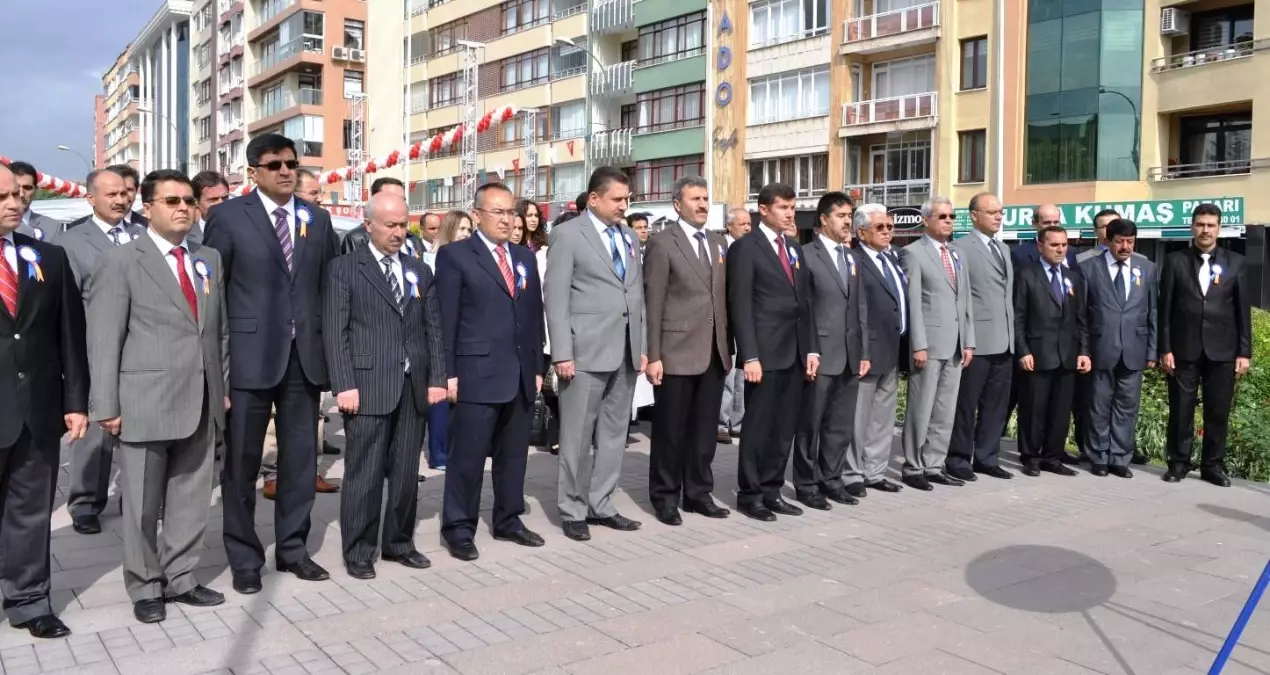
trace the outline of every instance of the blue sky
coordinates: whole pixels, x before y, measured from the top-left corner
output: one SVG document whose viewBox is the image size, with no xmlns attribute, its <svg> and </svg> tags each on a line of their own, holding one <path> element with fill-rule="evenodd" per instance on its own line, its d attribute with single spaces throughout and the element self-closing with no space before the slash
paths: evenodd
<svg viewBox="0 0 1270 675">
<path fill-rule="evenodd" d="M 93 96 L 101 91 L 101 76 L 159 6 L 158 0 L 59 0 L 55 2 L 5 2 L 3 24 L 9 28 L 5 40 L 6 67 L 0 78 L 4 104 L 0 106 L 0 155 L 32 162 L 42 171 L 61 178 L 81 181 L 88 170 L 84 161 L 74 154 L 55 149 L 60 144 L 70 146 L 91 160 L 93 143 Z"/>
</svg>

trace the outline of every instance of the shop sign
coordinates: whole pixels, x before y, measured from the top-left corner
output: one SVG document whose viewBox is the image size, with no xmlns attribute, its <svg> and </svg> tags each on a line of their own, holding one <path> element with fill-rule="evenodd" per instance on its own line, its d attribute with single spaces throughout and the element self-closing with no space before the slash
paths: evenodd
<svg viewBox="0 0 1270 675">
<path fill-rule="evenodd" d="M 1221 225 L 1241 225 L 1245 222 L 1244 199 L 1240 197 L 1205 197 L 1192 199 L 1058 204 L 1062 226 L 1069 229 L 1094 228 L 1094 215 L 1104 209 L 1113 209 L 1126 218 L 1135 222 L 1140 229 L 1189 228 L 1192 212 L 1196 206 L 1205 203 L 1215 203 L 1222 211 Z M 1033 230 L 1032 221 L 1036 206 L 1004 206 L 1002 226 L 1004 230 Z M 963 232 L 972 228 L 968 208 L 954 209 L 956 229 Z"/>
</svg>

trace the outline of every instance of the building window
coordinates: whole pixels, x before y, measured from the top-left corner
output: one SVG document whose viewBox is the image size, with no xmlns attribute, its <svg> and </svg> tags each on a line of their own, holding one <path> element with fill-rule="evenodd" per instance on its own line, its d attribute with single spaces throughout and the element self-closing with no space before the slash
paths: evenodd
<svg viewBox="0 0 1270 675">
<path fill-rule="evenodd" d="M 668 201 L 672 199 L 674 181 L 684 177 L 703 177 L 705 171 L 703 155 L 688 156 L 662 159 L 637 163 L 632 171 L 633 185 L 632 201 L 642 202 L 651 201 Z"/>
<path fill-rule="evenodd" d="M 417 134 L 412 134 L 410 143 L 423 141 L 426 149 L 427 142 L 436 136 L 450 130 L 453 126 L 440 127 Z M 428 158 L 440 158 L 456 156 L 460 153 L 461 147 L 461 143 L 455 143 L 449 147 L 433 152 L 428 153 Z"/>
<path fill-rule="evenodd" d="M 789 157 L 752 161 L 748 163 L 749 189 L 749 199 L 756 199 L 762 187 L 774 183 L 785 183 L 794 188 L 798 197 L 803 198 L 820 196 L 827 190 L 828 176 L 828 153 L 807 156 Z"/>
<path fill-rule="evenodd" d="M 749 43 L 752 48 L 768 46 L 818 35 L 826 34 L 828 30 L 829 8 L 828 0 L 761 0 L 750 5 L 750 20 Z"/>
<path fill-rule="evenodd" d="M 459 206 L 459 190 L 453 177 L 444 179 L 435 179 L 427 181 L 426 205 L 431 208 L 448 208 Z"/>
<path fill-rule="evenodd" d="M 705 122 L 705 90 L 703 82 L 638 94 L 632 127 L 639 132 L 652 132 L 699 126 Z"/>
<path fill-rule="evenodd" d="M 1254 2 L 1212 11 L 1194 13 L 1190 19 L 1190 51 L 1199 51 L 1253 42 Z"/>
<path fill-rule="evenodd" d="M 460 80 L 460 73 L 454 73 L 429 80 L 430 107 L 434 107 L 453 105 L 458 103 L 462 95 L 462 84 Z"/>
<path fill-rule="evenodd" d="M 986 129 L 959 132 L 959 165 L 958 182 L 963 183 L 980 183 L 985 181 L 986 135 Z"/>
<path fill-rule="evenodd" d="M 928 55 L 875 63 L 872 68 L 871 96 L 873 100 L 922 94 L 936 91 L 935 76 L 936 71 L 934 55 Z"/>
<path fill-rule="evenodd" d="M 583 162 L 574 163 L 554 165 L 551 170 L 552 178 L 552 187 L 551 194 L 564 196 L 581 194 L 587 186 Z"/>
<path fill-rule="evenodd" d="M 750 81 L 749 124 L 764 124 L 829 114 L 829 74 L 827 65 L 813 69 L 781 73 Z"/>
<path fill-rule="evenodd" d="M 545 23 L 550 20 L 551 4 L 550 0 L 512 0 L 501 5 L 502 23 L 502 30 L 504 35 L 524 30 Z"/>
<path fill-rule="evenodd" d="M 551 201 L 551 184 L 550 175 L 553 171 L 551 167 L 542 166 L 537 169 L 536 180 L 535 201 Z M 502 182 L 510 188 L 515 195 L 523 195 L 526 191 L 528 181 L 526 172 L 523 168 L 518 171 L 504 170 Z M 487 169 L 487 180 L 493 180 L 498 179 L 498 175 Z"/>
<path fill-rule="evenodd" d="M 365 24 L 363 21 L 351 19 L 345 19 L 344 24 L 344 47 L 352 49 L 356 49 L 360 50 L 364 49 L 364 42 Z"/>
<path fill-rule="evenodd" d="M 353 147 L 353 120 L 343 120 L 342 149 L 347 150 Z"/>
<path fill-rule="evenodd" d="M 586 130 L 585 104 L 583 100 L 578 100 L 551 107 L 550 115 L 551 135 L 552 140 L 585 137 Z"/>
<path fill-rule="evenodd" d="M 324 22 L 325 17 L 322 12 L 308 11 L 301 12 L 302 22 L 302 34 L 318 38 L 325 38 Z"/>
<path fill-rule="evenodd" d="M 1248 172 L 1251 155 L 1252 127 L 1252 112 L 1242 112 L 1220 115 L 1186 117 L 1181 120 L 1180 161 L 1179 174 L 1186 177 Z"/>
<path fill-rule="evenodd" d="M 343 74 L 343 94 L 345 98 L 349 98 L 353 95 L 359 95 L 364 93 L 363 85 L 364 75 L 362 71 L 345 70 Z"/>
<path fill-rule="evenodd" d="M 692 14 L 641 27 L 639 31 L 637 60 L 641 66 L 652 65 L 694 56 L 704 53 L 705 31 L 705 11 Z"/>
<path fill-rule="evenodd" d="M 521 116 L 499 125 L 499 143 L 506 146 L 515 145 L 523 145 L 525 138 L 525 120 Z M 546 141 L 550 122 L 548 113 L 541 113 L 537 115 L 537 127 L 534 140 L 539 142 Z"/>
<path fill-rule="evenodd" d="M 551 75 L 553 79 L 558 79 L 575 76 L 585 72 L 589 58 L 584 50 L 580 47 L 558 44 L 552 48 L 551 59 Z M 585 44 L 585 35 L 574 38 L 575 44 Z"/>
<path fill-rule="evenodd" d="M 961 90 L 969 90 L 986 88 L 988 81 L 987 77 L 988 69 L 988 49 L 987 36 L 961 40 L 962 61 L 961 66 Z"/>
<path fill-rule="evenodd" d="M 622 62 L 633 61 L 638 58 L 639 48 L 639 42 L 637 39 L 623 42 L 620 46 L 620 58 Z"/>
<path fill-rule="evenodd" d="M 503 60 L 500 64 L 500 91 L 507 92 L 544 83 L 549 79 L 549 48 L 543 48 Z"/>
<path fill-rule="evenodd" d="M 468 29 L 466 18 L 445 24 L 430 31 L 430 43 L 433 57 L 443 56 L 452 52 L 458 47 L 458 42 L 467 39 Z"/>
</svg>

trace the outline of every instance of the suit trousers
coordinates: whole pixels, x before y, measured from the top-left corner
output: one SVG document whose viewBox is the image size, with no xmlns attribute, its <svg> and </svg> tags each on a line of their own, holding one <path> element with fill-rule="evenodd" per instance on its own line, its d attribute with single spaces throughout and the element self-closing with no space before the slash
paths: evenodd
<svg viewBox="0 0 1270 675">
<path fill-rule="evenodd" d="M 193 573 L 198 565 L 207 524 L 214 465 L 215 431 L 207 405 L 192 436 L 180 440 L 139 443 L 121 442 L 118 455 L 121 469 L 123 509 L 123 574 L 125 587 L 132 602 L 176 596 L 189 591 L 198 585 Z"/>
<path fill-rule="evenodd" d="M 719 414 L 718 433 L 731 433 L 739 435 L 741 433 L 745 410 L 744 395 L 744 376 L 743 369 L 733 361 L 733 367 L 725 377 Z"/>
<path fill-rule="evenodd" d="M 1122 364 L 1117 364 L 1115 368 L 1095 370 L 1087 378 L 1091 384 L 1084 453 L 1094 465 L 1128 466 L 1133 456 L 1136 444 L 1136 424 L 1139 408 L 1143 371 L 1126 369 Z"/>
<path fill-rule="evenodd" d="M 612 496 L 618 486 L 630 423 L 635 383 L 638 375 L 628 353 L 623 367 L 613 372 L 590 372 L 576 371 L 572 379 L 561 382 L 558 398 L 561 416 L 559 458 L 558 507 L 564 521 L 581 521 L 589 517 L 606 518 L 618 513 L 612 503 Z"/>
<path fill-rule="evenodd" d="M 449 454 L 448 443 L 448 424 L 450 413 L 450 402 L 444 401 L 438 404 L 430 406 L 428 410 L 427 419 L 428 464 L 432 469 L 446 468 Z"/>
<path fill-rule="evenodd" d="M 783 370 L 763 370 L 760 383 L 745 382 L 746 407 L 749 412 L 748 421 L 741 436 L 738 460 L 738 505 L 750 505 L 779 498 L 785 481 L 785 474 L 795 435 L 804 381 L 804 370 L 800 362 L 794 366 Z"/>
<path fill-rule="evenodd" d="M 525 512 L 524 488 L 533 402 L 526 399 L 519 389 L 513 401 L 500 404 L 480 404 L 461 401 L 451 404 L 452 442 L 444 484 L 441 536 L 451 544 L 473 540 L 479 521 L 480 502 L 486 458 L 492 458 L 491 474 L 493 493 L 492 530 L 495 535 L 510 535 L 521 531 L 525 528 L 519 517 Z"/>
<path fill-rule="evenodd" d="M 872 371 L 859 381 L 854 417 L 852 446 L 847 455 L 843 480 L 845 484 L 863 483 L 870 484 L 884 480 L 889 464 L 893 446 L 899 377 L 897 367 L 892 367 L 886 371 Z"/>
<path fill-rule="evenodd" d="M 69 444 L 68 452 L 70 456 L 69 477 L 68 509 L 72 516 L 100 516 L 107 504 L 114 460 L 114 452 L 118 445 L 118 439 L 96 424 L 90 424 L 83 438 Z"/>
<path fill-rule="evenodd" d="M 1008 419 L 1009 393 L 1016 363 L 1011 353 L 1001 354 L 976 355 L 961 377 L 954 423 L 947 459 L 947 467 L 970 470 L 974 466 L 997 467 L 1000 444 Z"/>
<path fill-rule="evenodd" d="M 855 411 L 860 378 L 847 367 L 842 374 L 833 376 L 819 375 L 811 382 L 804 382 L 792 460 L 792 478 L 797 493 L 811 493 L 819 490 L 834 492 L 842 489 L 846 458 L 853 441 Z"/>
<path fill-rule="evenodd" d="M 342 549 L 345 562 L 369 563 L 375 559 L 377 539 L 381 539 L 380 549 L 383 554 L 399 556 L 415 551 L 414 537 L 417 509 L 419 456 L 425 432 L 426 417 L 417 411 L 411 378 L 408 374 L 404 379 L 401 396 L 395 410 L 389 415 L 343 415 L 346 436 L 345 471 L 341 492 L 340 519 Z M 385 480 L 387 484 L 387 504 L 383 503 Z"/>
<path fill-rule="evenodd" d="M 922 369 L 912 368 L 907 383 L 906 415 L 902 439 L 904 458 L 903 475 L 933 475 L 943 472 L 953 429 L 962 369 L 960 356 L 949 359 L 929 359 Z"/>
<path fill-rule="evenodd" d="M 1076 376 L 1075 370 L 1061 369 L 1027 372 L 1023 370 L 1019 390 L 1019 447 L 1020 459 L 1024 462 L 1060 462 L 1066 452 L 1066 441 L 1071 420 L 1072 402 Z"/>
<path fill-rule="evenodd" d="M 42 446 L 36 443 L 28 429 L 23 429 L 14 445 L 0 450 L 0 535 L 0 591 L 3 595 L 3 608 L 11 626 L 21 625 L 35 618 L 53 614 L 50 598 L 50 522 L 59 468 L 59 448 L 57 442 Z"/>
<path fill-rule="evenodd" d="M 261 390 L 231 389 L 228 446 L 222 473 L 224 543 L 230 568 L 235 573 L 258 573 L 265 563 L 264 550 L 255 529 L 256 480 L 259 473 L 265 435 L 273 407 L 277 410 L 275 422 L 278 445 L 277 491 L 274 508 L 275 560 L 284 564 L 294 564 L 308 556 L 306 547 L 315 495 L 314 467 L 317 460 L 317 424 L 320 390 L 305 379 L 294 342 L 282 381 L 273 388 Z"/>
<path fill-rule="evenodd" d="M 1203 412 L 1203 436 L 1200 468 L 1222 468 L 1224 459 L 1230 408 L 1233 402 L 1236 382 L 1234 361 L 1215 361 L 1202 358 L 1197 361 L 1175 361 L 1175 375 L 1168 378 L 1169 408 L 1168 438 L 1165 442 L 1169 464 L 1190 464 L 1193 452 L 1194 432 L 1194 413 L 1197 403 L 1197 396 L 1202 386 Z"/>
<path fill-rule="evenodd" d="M 710 502 L 714 484 L 712 465 L 718 443 L 715 420 L 723 394 L 725 375 L 723 364 L 716 352 L 704 374 L 689 376 L 665 375 L 660 386 L 655 387 L 649 465 L 649 496 L 654 509 L 676 508 L 682 504 L 699 504 Z"/>
</svg>

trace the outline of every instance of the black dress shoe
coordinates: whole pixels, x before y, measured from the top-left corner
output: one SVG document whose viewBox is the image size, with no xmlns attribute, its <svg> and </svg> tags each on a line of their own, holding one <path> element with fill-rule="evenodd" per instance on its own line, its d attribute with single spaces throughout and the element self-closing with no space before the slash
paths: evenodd
<svg viewBox="0 0 1270 675">
<path fill-rule="evenodd" d="M 796 494 L 796 500 L 809 508 L 818 510 L 827 511 L 832 509 L 832 505 L 824 495 L 819 492 L 801 492 Z M 777 509 L 773 508 L 773 511 L 780 513 Z"/>
<path fill-rule="evenodd" d="M 1139 452 L 1135 451 L 1133 455 L 1131 460 L 1131 464 L 1138 465 L 1144 465 L 1148 464 L 1149 460 L 1147 456 Z"/>
<path fill-rule="evenodd" d="M 521 530 L 510 533 L 501 533 L 493 535 L 495 540 L 506 541 L 525 547 L 540 547 L 546 544 L 542 536 L 526 528 L 522 528 Z"/>
<path fill-rule="evenodd" d="M 1201 479 L 1216 486 L 1225 488 L 1231 486 L 1231 481 L 1222 467 L 1218 467 L 1211 469 L 1201 469 Z"/>
<path fill-rule="evenodd" d="M 1097 464 L 1093 464 L 1090 471 L 1092 475 L 1099 477 L 1105 477 L 1109 474 L 1109 469 L 1107 465 Z"/>
<path fill-rule="evenodd" d="M 257 593 L 262 590 L 262 583 L 259 573 L 243 573 L 241 574 L 234 574 L 232 580 L 232 587 L 234 591 L 240 594 L 248 595 Z"/>
<path fill-rule="evenodd" d="M 848 488 L 843 488 L 836 490 L 829 490 L 824 493 L 824 497 L 831 501 L 845 505 L 858 505 L 860 500 L 851 494 Z M 863 484 L 856 483 L 855 485 L 859 486 L 863 494 Z"/>
<path fill-rule="evenodd" d="M 203 586 L 199 585 L 188 591 L 179 595 L 166 598 L 166 602 L 171 602 L 183 604 L 196 607 L 206 607 L 222 605 L 225 601 L 225 596 L 221 593 Z"/>
<path fill-rule="evenodd" d="M 157 623 L 166 619 L 166 609 L 162 599 L 154 598 L 137 601 L 134 604 L 133 614 L 137 621 L 143 623 Z"/>
<path fill-rule="evenodd" d="M 608 517 L 591 517 L 587 518 L 586 523 L 590 525 L 594 525 L 606 527 L 619 531 L 633 531 L 637 530 L 641 527 L 642 523 L 625 517 L 619 514 L 615 514 Z"/>
<path fill-rule="evenodd" d="M 861 482 L 854 482 L 845 485 L 843 490 L 847 495 L 857 499 L 867 497 L 868 494 L 867 489 L 865 484 Z"/>
<path fill-rule="evenodd" d="M 1070 468 L 1063 460 L 1058 461 L 1042 462 L 1041 468 L 1046 471 L 1057 475 L 1068 476 L 1076 476 L 1077 472 Z"/>
<path fill-rule="evenodd" d="M 933 487 L 927 476 L 920 474 L 915 474 L 904 476 L 902 480 L 904 484 L 912 488 L 925 491 L 932 491 Z"/>
<path fill-rule="evenodd" d="M 376 578 L 376 574 L 373 563 L 368 561 L 345 561 L 346 573 L 353 578 L 363 580 L 368 580 Z"/>
<path fill-rule="evenodd" d="M 674 507 L 667 507 L 656 511 L 655 516 L 658 521 L 669 526 L 682 526 L 683 520 L 678 509 Z"/>
<path fill-rule="evenodd" d="M 1133 474 L 1129 467 L 1125 466 L 1109 466 L 1109 472 L 1113 475 L 1123 478 L 1132 478 Z"/>
<path fill-rule="evenodd" d="M 897 493 L 902 490 L 902 486 L 885 479 L 883 479 L 866 484 L 867 488 L 883 492 L 892 493 Z M 929 489 L 929 485 L 928 487 L 924 489 Z"/>
<path fill-rule="evenodd" d="M 562 530 L 565 536 L 572 540 L 579 541 L 587 541 L 591 539 L 588 525 L 586 521 L 564 521 L 562 524 Z"/>
<path fill-rule="evenodd" d="M 457 542 L 446 542 L 450 555 L 455 558 L 462 561 L 476 561 L 479 557 L 479 552 L 473 541 L 469 539 L 465 539 Z"/>
<path fill-rule="evenodd" d="M 926 475 L 926 479 L 931 483 L 940 485 L 957 487 L 964 486 L 964 481 L 944 473 L 939 473 L 935 474 Z"/>
<path fill-rule="evenodd" d="M 71 634 L 71 630 L 57 617 L 51 614 L 35 618 L 22 624 L 15 625 L 14 628 L 26 628 L 33 637 L 43 639 L 50 639 L 61 638 Z"/>
<path fill-rule="evenodd" d="M 1029 460 L 1024 462 L 1022 473 L 1030 477 L 1038 477 L 1040 474 L 1040 462 L 1035 460 Z"/>
<path fill-rule="evenodd" d="M 288 572 L 293 574 L 298 578 L 305 581 L 323 581 L 329 579 L 329 574 L 330 573 L 307 556 L 295 563 L 280 563 L 276 566 L 279 572 Z"/>
<path fill-rule="evenodd" d="M 1013 474 L 999 466 L 990 466 L 979 464 L 975 464 L 972 469 L 978 474 L 983 474 L 994 478 L 1006 480 L 1007 479 L 1012 479 Z"/>
<path fill-rule="evenodd" d="M 711 499 L 707 496 L 707 501 L 699 502 L 693 502 L 685 501 L 683 505 L 683 511 L 702 515 L 709 518 L 718 519 L 726 518 L 731 514 L 730 510 L 719 506 Z"/>
<path fill-rule="evenodd" d="M 1189 465 L 1182 463 L 1180 464 L 1170 464 L 1166 473 L 1162 476 L 1162 480 L 1166 482 L 1175 483 L 1179 482 L 1187 477 L 1190 469 Z"/>
<path fill-rule="evenodd" d="M 88 535 L 101 533 L 102 529 L 98 515 L 81 515 L 72 517 L 72 525 L 73 529 L 76 533 Z"/>
<path fill-rule="evenodd" d="M 777 520 L 775 513 L 765 505 L 756 501 L 755 503 L 738 503 L 737 507 L 737 511 L 750 518 L 761 521 L 770 522 Z"/>
<path fill-rule="evenodd" d="M 956 467 L 951 469 L 946 469 L 946 474 L 963 482 L 973 482 L 977 480 L 977 476 L 975 475 L 974 471 L 969 468 L 963 467 Z"/>
<path fill-rule="evenodd" d="M 772 499 L 766 499 L 762 502 L 765 507 L 776 514 L 790 516 L 802 516 L 803 510 L 795 506 L 786 501 L 780 497 Z"/>
<path fill-rule="evenodd" d="M 382 559 L 387 562 L 394 562 L 412 569 L 426 569 L 432 566 L 429 559 L 418 551 L 410 551 L 403 554 L 383 554 Z"/>
</svg>

